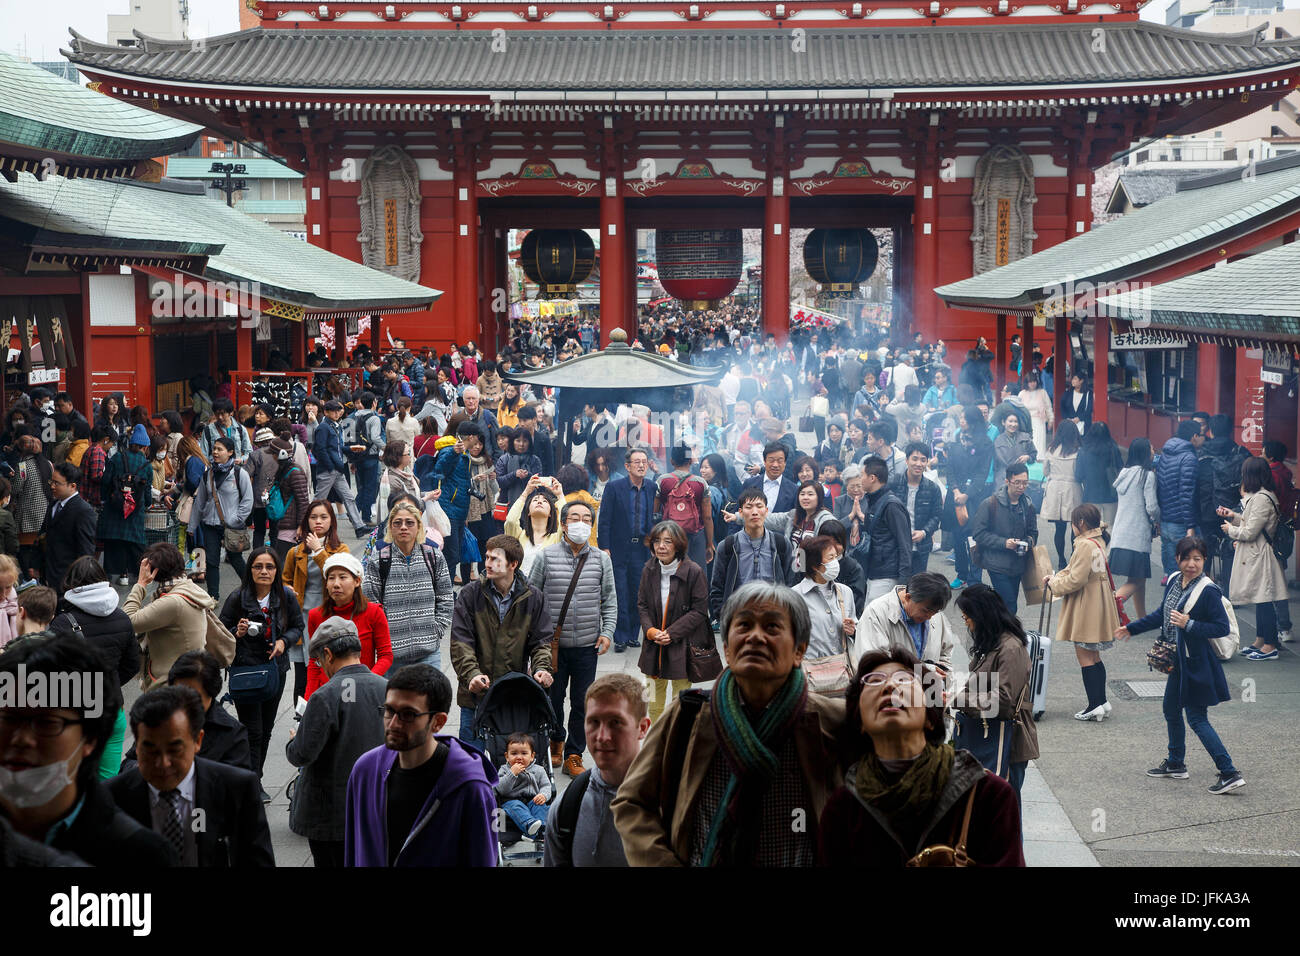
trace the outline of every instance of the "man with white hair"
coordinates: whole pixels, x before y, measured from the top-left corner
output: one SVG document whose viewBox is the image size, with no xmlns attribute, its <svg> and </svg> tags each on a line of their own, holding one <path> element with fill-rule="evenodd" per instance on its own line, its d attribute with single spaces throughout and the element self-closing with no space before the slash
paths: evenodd
<svg viewBox="0 0 1300 956">
<path fill-rule="evenodd" d="M 479 426 L 485 433 L 487 437 L 486 448 L 495 450 L 498 424 L 494 413 L 482 405 L 480 392 L 476 386 L 471 385 L 464 389 L 461 399 L 469 421 Z"/>
</svg>

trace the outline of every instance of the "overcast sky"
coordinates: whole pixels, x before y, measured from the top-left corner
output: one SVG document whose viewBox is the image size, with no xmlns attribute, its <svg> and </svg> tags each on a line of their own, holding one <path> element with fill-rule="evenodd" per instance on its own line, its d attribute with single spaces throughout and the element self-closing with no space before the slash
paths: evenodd
<svg viewBox="0 0 1300 956">
<path fill-rule="evenodd" d="M 5 30 L 0 37 L 0 47 L 10 53 L 25 54 L 35 60 L 60 60 L 59 48 L 66 46 L 69 39 L 67 28 L 71 26 L 92 39 L 104 40 L 107 33 L 107 14 L 126 14 L 131 0 L 44 0 L 38 3 L 27 0 L 0 0 L 0 11 Z M 238 9 L 243 0 L 190 0 L 190 37 L 210 36 L 238 30 Z M 1153 0 L 1143 9 L 1143 18 L 1162 23 L 1169 0 Z M 1286 7 L 1300 7 L 1300 0 L 1286 0 Z"/>
</svg>

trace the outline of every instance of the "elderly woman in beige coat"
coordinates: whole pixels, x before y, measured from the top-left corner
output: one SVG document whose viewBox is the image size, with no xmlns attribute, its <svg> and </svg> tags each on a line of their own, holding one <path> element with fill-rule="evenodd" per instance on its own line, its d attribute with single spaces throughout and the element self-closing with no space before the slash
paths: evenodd
<svg viewBox="0 0 1300 956">
<path fill-rule="evenodd" d="M 1062 602 L 1056 639 L 1073 642 L 1088 702 L 1084 709 L 1073 716 L 1080 721 L 1100 721 L 1110 714 L 1111 706 L 1106 697 L 1106 675 L 1100 652 L 1114 645 L 1114 631 L 1120 626 L 1113 584 L 1108 565 L 1107 545 L 1099 508 L 1092 503 L 1076 506 L 1071 515 L 1071 525 L 1075 537 L 1074 548 L 1067 566 L 1056 574 L 1045 577 L 1044 582 L 1054 598 L 1060 595 Z"/>
<path fill-rule="evenodd" d="M 1287 588 L 1282 570 L 1270 543 L 1276 539 L 1280 513 L 1268 463 L 1264 458 L 1250 458 L 1242 464 L 1242 513 L 1238 514 L 1222 507 L 1216 510 L 1223 519 L 1222 532 L 1234 541 L 1234 555 L 1229 586 L 1229 599 L 1234 606 L 1255 605 L 1257 636 L 1253 646 L 1245 648 L 1242 653 L 1249 660 L 1277 660 L 1277 621 L 1274 601 L 1287 600 Z"/>
</svg>

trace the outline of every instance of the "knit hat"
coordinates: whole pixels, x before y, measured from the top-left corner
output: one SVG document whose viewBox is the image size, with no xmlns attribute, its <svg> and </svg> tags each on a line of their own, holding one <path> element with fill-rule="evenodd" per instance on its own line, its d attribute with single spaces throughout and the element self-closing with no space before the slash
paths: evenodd
<svg viewBox="0 0 1300 956">
<path fill-rule="evenodd" d="M 344 568 L 357 578 L 362 578 L 364 574 L 361 562 L 347 551 L 340 551 L 327 558 L 322 571 L 322 576 L 327 577 L 331 569 L 335 567 Z"/>
<path fill-rule="evenodd" d="M 311 638 L 308 649 L 310 656 L 315 658 L 325 645 L 341 637 L 348 636 L 359 637 L 358 628 L 352 620 L 335 615 L 325 619 L 317 628 Z"/>
<path fill-rule="evenodd" d="M 276 437 L 274 433 L 269 427 L 261 427 L 256 429 L 253 438 L 253 442 L 258 445 L 270 442 Z"/>
<path fill-rule="evenodd" d="M 133 429 L 130 436 L 129 444 L 147 448 L 150 444 L 150 439 L 147 430 L 142 424 L 136 424 Z"/>
<path fill-rule="evenodd" d="M 286 460 L 293 457 L 293 447 L 292 443 L 281 438 L 276 438 L 271 441 L 270 446 L 280 460 Z"/>
<path fill-rule="evenodd" d="M 837 427 L 843 432 L 847 432 L 847 417 L 843 414 L 837 414 L 832 416 L 827 423 L 828 428 L 832 426 Z"/>
</svg>

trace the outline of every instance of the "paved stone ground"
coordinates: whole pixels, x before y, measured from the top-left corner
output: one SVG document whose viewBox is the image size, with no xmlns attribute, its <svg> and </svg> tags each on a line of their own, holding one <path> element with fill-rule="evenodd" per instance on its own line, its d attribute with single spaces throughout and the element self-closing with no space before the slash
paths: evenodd
<svg viewBox="0 0 1300 956">
<path fill-rule="evenodd" d="M 1160 698 L 1137 699 L 1125 681 L 1164 681 L 1164 676 L 1148 671 L 1144 656 L 1152 637 L 1144 635 L 1105 653 L 1113 715 L 1103 723 L 1080 723 L 1071 718 L 1086 700 L 1072 648 L 1054 642 L 1046 714 L 1038 727 L 1041 758 L 1031 763 L 1023 791 L 1025 855 L 1030 866 L 1155 866 L 1300 865 L 1300 793 L 1295 786 L 1300 750 L 1293 728 L 1300 713 L 1300 662 L 1293 644 L 1285 644 L 1278 662 L 1258 663 L 1236 660 L 1224 665 L 1234 700 L 1210 710 L 1210 718 L 1248 784 L 1230 795 L 1212 796 L 1205 789 L 1215 778 L 1215 767 L 1189 730 L 1187 760 L 1192 776 L 1184 781 L 1147 778 L 1144 771 L 1165 757 L 1166 738 Z M 306 840 L 289 831 L 286 787 L 296 772 L 283 753 L 293 721 L 291 695 L 284 695 L 262 782 L 273 799 L 267 810 L 277 863 L 282 866 L 311 866 Z M 621 655 L 610 652 L 599 659 L 598 674 L 621 671 L 640 676 L 635 648 Z M 1239 610 L 1243 643 L 1254 639 L 1254 612 Z M 933 557 L 930 568 L 951 576 L 956 572 L 941 554 Z M 1161 591 L 1158 576 L 1147 589 L 1147 607 L 1154 607 Z M 238 585 L 227 565 L 223 575 L 223 597 Z M 459 708 L 453 704 L 447 727 L 452 734 L 459 725 Z M 1026 626 L 1037 627 L 1037 609 L 1021 610 Z M 954 655 L 954 666 L 962 670 L 968 661 L 960 645 Z M 800 449 L 813 450 L 815 436 L 799 434 Z M 1050 547 L 1052 527 L 1044 522 L 1039 539 Z M 959 634 L 964 628 L 954 607 L 947 612 Z M 444 671 L 456 683 L 448 654 L 444 649 Z M 127 708 L 140 693 L 134 685 L 127 688 Z M 561 791 L 570 779 L 557 771 L 557 783 Z M 1300 603 L 1292 601 L 1293 616 L 1300 624 Z M 797 420 L 803 403 L 798 401 L 791 419 Z M 355 543 L 344 526 L 345 541 Z"/>
</svg>

